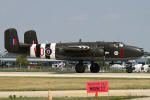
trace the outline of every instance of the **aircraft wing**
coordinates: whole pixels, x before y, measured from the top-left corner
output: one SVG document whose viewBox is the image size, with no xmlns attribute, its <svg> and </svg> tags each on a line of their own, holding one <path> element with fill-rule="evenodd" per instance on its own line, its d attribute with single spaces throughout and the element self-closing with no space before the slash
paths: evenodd
<svg viewBox="0 0 150 100">
<path fill-rule="evenodd" d="M 84 45 L 80 45 L 78 46 L 71 46 L 63 47 L 63 50 L 68 51 L 87 51 L 91 48 L 88 46 Z"/>
</svg>

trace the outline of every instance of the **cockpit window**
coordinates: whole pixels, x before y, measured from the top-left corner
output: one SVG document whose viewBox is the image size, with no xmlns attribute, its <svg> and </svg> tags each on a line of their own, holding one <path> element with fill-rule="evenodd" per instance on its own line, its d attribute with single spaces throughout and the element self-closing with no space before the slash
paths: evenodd
<svg viewBox="0 0 150 100">
<path fill-rule="evenodd" d="M 118 48 L 119 47 L 123 47 L 125 45 L 122 43 L 114 43 L 114 47 Z"/>
<path fill-rule="evenodd" d="M 118 48 L 120 46 L 118 45 L 120 44 L 116 43 L 115 42 L 114 47 Z"/>
<path fill-rule="evenodd" d="M 119 43 L 119 46 L 122 47 L 125 45 L 123 43 Z"/>
</svg>

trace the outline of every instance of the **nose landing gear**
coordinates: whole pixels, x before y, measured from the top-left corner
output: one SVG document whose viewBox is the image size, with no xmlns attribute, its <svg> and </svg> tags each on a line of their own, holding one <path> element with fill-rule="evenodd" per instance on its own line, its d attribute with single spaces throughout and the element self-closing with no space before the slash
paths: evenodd
<svg viewBox="0 0 150 100">
<path fill-rule="evenodd" d="M 132 73 L 133 71 L 132 65 L 126 65 L 126 72 L 128 73 Z"/>
</svg>

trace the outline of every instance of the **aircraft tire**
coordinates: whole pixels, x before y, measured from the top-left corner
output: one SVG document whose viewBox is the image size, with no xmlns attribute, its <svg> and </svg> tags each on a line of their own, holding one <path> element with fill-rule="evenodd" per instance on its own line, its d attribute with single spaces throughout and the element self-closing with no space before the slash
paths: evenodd
<svg viewBox="0 0 150 100">
<path fill-rule="evenodd" d="M 80 63 L 75 66 L 75 71 L 78 73 L 84 73 L 85 72 L 85 68 L 84 64 Z"/>
<path fill-rule="evenodd" d="M 93 73 L 98 73 L 100 71 L 100 67 L 97 63 L 93 63 L 92 65 L 91 63 L 90 71 Z"/>
<path fill-rule="evenodd" d="M 126 69 L 127 74 L 128 73 L 132 73 L 133 71 L 133 70 L 132 66 L 128 67 Z"/>
</svg>

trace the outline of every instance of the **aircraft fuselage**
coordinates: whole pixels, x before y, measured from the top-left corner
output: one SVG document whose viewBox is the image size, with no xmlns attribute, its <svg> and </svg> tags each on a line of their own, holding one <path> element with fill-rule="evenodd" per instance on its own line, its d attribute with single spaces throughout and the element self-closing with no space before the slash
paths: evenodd
<svg viewBox="0 0 150 100">
<path fill-rule="evenodd" d="M 32 44 L 30 48 L 30 56 L 33 57 L 37 57 L 50 59 L 65 60 L 75 60 L 79 61 L 80 60 L 87 61 L 91 61 L 104 60 L 102 59 L 109 60 L 124 60 L 135 59 L 140 57 L 144 54 L 143 50 L 137 47 L 125 45 L 121 43 L 117 42 L 77 42 L 75 43 L 59 43 L 41 44 Z"/>
</svg>

